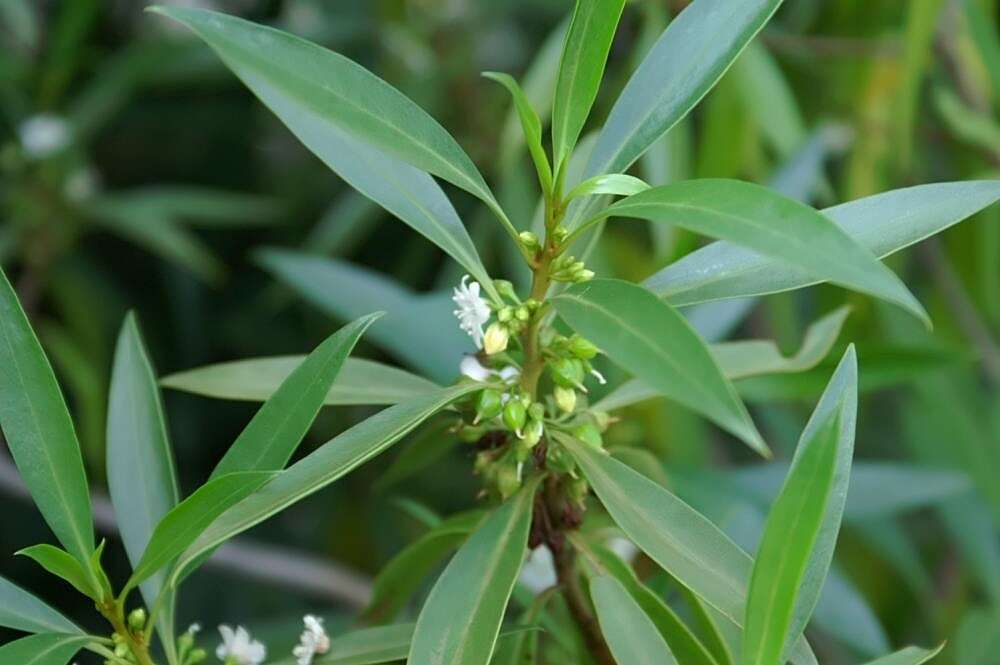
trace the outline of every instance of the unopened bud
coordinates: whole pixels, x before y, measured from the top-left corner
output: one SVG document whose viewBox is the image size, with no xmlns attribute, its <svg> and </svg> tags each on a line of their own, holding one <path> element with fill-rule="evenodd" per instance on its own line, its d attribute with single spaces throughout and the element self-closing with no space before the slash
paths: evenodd
<svg viewBox="0 0 1000 665">
<path fill-rule="evenodd" d="M 526 421 L 526 409 L 524 403 L 519 399 L 512 398 L 508 400 L 503 409 L 503 421 L 510 431 L 514 431 L 520 438 L 522 429 Z"/>
<path fill-rule="evenodd" d="M 458 432 L 459 439 L 466 443 L 474 443 L 480 440 L 487 430 L 486 427 L 480 426 L 463 426 Z"/>
<path fill-rule="evenodd" d="M 512 283 L 506 280 L 494 280 L 494 285 L 500 295 L 508 299 L 515 300 L 517 299 L 516 292 Z"/>
<path fill-rule="evenodd" d="M 544 419 L 545 410 L 544 405 L 538 402 L 534 402 L 528 406 L 528 415 L 530 419 L 541 421 Z"/>
<path fill-rule="evenodd" d="M 498 491 L 503 499 L 506 499 L 515 493 L 520 488 L 521 484 L 516 464 L 504 464 L 498 469 L 496 482 Z"/>
<path fill-rule="evenodd" d="M 486 421 L 490 420 L 499 415 L 503 407 L 502 398 L 500 391 L 492 389 L 484 389 L 479 394 L 476 403 L 476 417 L 475 422 Z"/>
<path fill-rule="evenodd" d="M 563 358 L 556 361 L 550 365 L 550 372 L 556 385 L 568 388 L 581 386 L 584 375 L 584 370 L 582 365 L 579 360 L 568 358 Z"/>
<path fill-rule="evenodd" d="M 572 354 L 578 358 L 585 360 L 589 360 L 593 358 L 599 353 L 599 349 L 590 341 L 578 335 L 574 335 L 569 342 L 569 349 Z"/>
<path fill-rule="evenodd" d="M 503 322 L 508 322 L 513 318 L 514 314 L 514 308 L 510 306 L 504 306 L 498 311 L 497 315 L 498 321 Z"/>
<path fill-rule="evenodd" d="M 489 355 L 497 354 L 506 350 L 509 339 L 509 334 L 507 328 L 500 323 L 494 323 L 490 325 L 485 334 L 484 341 L 484 350 Z"/>
<path fill-rule="evenodd" d="M 517 308 L 514 313 L 515 317 L 520 321 L 527 321 L 530 317 L 530 312 L 527 307 L 522 305 Z"/>
<path fill-rule="evenodd" d="M 587 422 L 575 427 L 572 433 L 577 439 L 598 450 L 603 449 L 603 442 L 601 434 L 597 427 L 593 423 Z"/>
<path fill-rule="evenodd" d="M 605 432 L 611 423 L 611 417 L 607 412 L 601 411 L 593 411 L 591 414 L 597 426 L 601 432 Z"/>
<path fill-rule="evenodd" d="M 556 403 L 561 410 L 567 413 L 573 412 L 576 406 L 577 398 L 577 392 L 572 388 L 568 388 L 561 386 L 557 386 L 554 390 L 554 396 Z"/>
<path fill-rule="evenodd" d="M 191 665 L 195 665 L 198 663 L 202 662 L 207 658 L 207 654 L 205 650 L 201 648 L 197 648 L 199 649 L 195 649 L 189 654 L 187 662 Z"/>
<path fill-rule="evenodd" d="M 128 624 L 131 629 L 137 631 L 142 630 L 145 626 L 147 618 L 146 611 L 142 608 L 138 608 L 129 613 L 127 618 Z"/>
<path fill-rule="evenodd" d="M 540 248 L 539 240 L 536 234 L 530 231 L 522 231 L 518 236 L 523 246 L 530 251 L 535 251 Z"/>
<path fill-rule="evenodd" d="M 553 236 L 554 240 L 558 243 L 564 242 L 567 238 L 569 234 L 568 230 L 562 226 L 558 226 L 553 232 Z"/>
<path fill-rule="evenodd" d="M 561 474 L 568 474 L 572 472 L 575 466 L 574 462 L 570 456 L 563 450 L 561 446 L 550 445 L 547 450 L 546 459 L 547 465 L 554 471 Z"/>
<path fill-rule="evenodd" d="M 539 420 L 530 420 L 524 430 L 522 440 L 528 449 L 533 448 L 540 440 L 544 430 L 544 424 Z"/>
<path fill-rule="evenodd" d="M 591 280 L 595 275 L 594 271 L 588 269 L 584 269 L 574 273 L 574 282 L 585 282 Z"/>
</svg>

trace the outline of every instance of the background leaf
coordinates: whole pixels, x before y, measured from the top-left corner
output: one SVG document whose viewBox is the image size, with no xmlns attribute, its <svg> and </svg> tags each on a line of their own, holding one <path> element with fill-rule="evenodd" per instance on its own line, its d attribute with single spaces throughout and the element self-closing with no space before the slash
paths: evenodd
<svg viewBox="0 0 1000 665">
<path fill-rule="evenodd" d="M 66 665 L 85 644 L 93 640 L 89 637 L 48 633 L 43 633 L 23 638 L 0 646 L 0 662 L 22 665 Z"/>
<path fill-rule="evenodd" d="M 36 633 L 64 633 L 69 634 L 82 632 L 78 627 L 58 612 L 36 597 L 0 576 L 0 626 L 15 630 Z"/>
<path fill-rule="evenodd" d="M 670 665 L 678 663 L 666 643 L 650 619 L 618 580 L 609 575 L 601 575 L 590 579 L 590 591 L 602 632 L 617 662 L 621 665 Z"/>
</svg>

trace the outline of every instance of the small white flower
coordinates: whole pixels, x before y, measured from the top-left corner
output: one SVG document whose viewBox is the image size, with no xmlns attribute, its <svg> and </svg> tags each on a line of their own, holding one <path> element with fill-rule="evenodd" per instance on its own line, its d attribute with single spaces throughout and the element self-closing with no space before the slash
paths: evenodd
<svg viewBox="0 0 1000 665">
<path fill-rule="evenodd" d="M 266 657 L 266 647 L 258 641 L 252 639 L 244 627 L 238 626 L 235 631 L 227 625 L 220 625 L 219 630 L 224 642 L 217 647 L 216 654 L 218 659 L 224 661 L 228 659 L 237 665 L 261 665 Z"/>
<path fill-rule="evenodd" d="M 536 595 L 556 584 L 557 580 L 553 557 L 550 550 L 545 545 L 540 545 L 530 552 L 519 574 L 519 583 Z"/>
<path fill-rule="evenodd" d="M 493 373 L 491 370 L 481 364 L 475 355 L 469 354 L 464 356 L 460 364 L 460 374 L 474 380 L 482 382 L 487 380 Z"/>
<path fill-rule="evenodd" d="M 491 312 L 487 301 L 480 296 L 480 286 L 478 282 L 467 283 L 470 275 L 465 275 L 462 279 L 459 287 L 454 288 L 453 300 L 458 308 L 453 313 L 459 320 L 461 329 L 472 337 L 477 347 L 482 349 L 484 335 L 483 326 L 489 320 Z"/>
<path fill-rule="evenodd" d="M 186 632 L 192 635 L 198 634 L 201 630 L 201 625 L 198 623 L 192 623 L 188 628 Z"/>
<path fill-rule="evenodd" d="M 44 158 L 64 148 L 69 140 L 70 130 L 68 125 L 64 119 L 57 115 L 44 113 L 30 117 L 21 124 L 18 129 L 19 137 L 25 152 L 30 158 Z"/>
<path fill-rule="evenodd" d="M 497 372 L 498 376 L 505 382 L 509 382 L 519 377 L 521 372 L 519 368 L 513 365 L 508 365 Z"/>
<path fill-rule="evenodd" d="M 325 654 L 330 649 L 330 640 L 322 624 L 322 620 L 312 615 L 305 615 L 304 620 L 305 628 L 300 637 L 300 644 L 293 649 L 293 655 L 297 658 L 297 665 L 311 665 L 314 656 L 318 654 Z"/>
</svg>

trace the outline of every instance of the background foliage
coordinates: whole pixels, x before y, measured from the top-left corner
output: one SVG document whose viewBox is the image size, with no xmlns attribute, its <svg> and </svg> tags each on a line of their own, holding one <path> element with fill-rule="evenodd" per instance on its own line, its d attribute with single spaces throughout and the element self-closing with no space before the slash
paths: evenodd
<svg viewBox="0 0 1000 665">
<path fill-rule="evenodd" d="M 102 485 L 107 386 L 117 330 L 126 309 L 136 310 L 160 374 L 238 358 L 306 352 L 351 317 L 394 303 L 398 309 L 358 347 L 364 357 L 395 361 L 447 382 L 455 375 L 454 353 L 418 354 L 415 335 L 461 340 L 442 296 L 397 292 L 394 282 L 433 295 L 459 281 L 460 267 L 347 187 L 307 151 L 190 35 L 142 13 L 140 3 L 106 0 L 0 4 L 0 262 L 13 279 L 71 400 L 92 483 Z M 934 332 L 872 299 L 827 286 L 712 310 L 715 336 L 775 338 L 790 354 L 810 322 L 846 301 L 853 307 L 841 339 L 857 341 L 862 391 L 851 501 L 835 564 L 841 612 L 813 637 L 822 662 L 853 662 L 904 643 L 952 640 L 940 663 L 989 665 L 982 638 L 1000 633 L 1000 362 L 1000 210 L 996 205 L 971 221 L 893 257 L 889 262 L 929 309 Z M 776 19 L 684 124 L 642 160 L 638 171 L 653 185 L 684 177 L 736 177 L 768 184 L 822 208 L 885 190 L 925 182 L 998 177 L 1000 66 L 996 0 L 788 0 Z M 537 193 L 517 173 L 530 173 L 507 93 L 479 72 L 510 71 L 531 91 L 549 89 L 569 1 L 389 0 L 357 2 L 233 0 L 214 7 L 280 27 L 343 52 L 390 81 L 441 121 L 468 151 L 521 227 L 532 217 Z M 303 610 L 319 611 L 333 627 L 350 622 L 369 593 L 371 575 L 424 530 L 427 519 L 476 506 L 467 451 L 443 446 L 427 468 L 412 469 L 411 445 L 365 467 L 242 538 L 183 595 L 178 622 L 246 622 L 278 649 L 293 638 Z M 609 431 L 609 442 L 643 458 L 673 488 L 739 495 L 713 518 L 752 533 L 781 474 L 739 467 L 753 459 L 726 435 L 685 410 L 659 400 L 632 407 L 631 418 Z M 256 407 L 167 392 L 167 408 L 184 494 L 204 480 Z M 845 343 L 813 372 L 744 380 L 738 385 L 778 458 L 786 460 Z M 640 280 L 697 246 L 693 235 L 638 224 L 612 228 L 592 261 L 602 274 Z M 648 42 L 683 2 L 638 0 L 627 5 L 594 116 L 601 119 Z M 7 553 L 48 538 L 3 457 L 0 544 Z M 447 188 L 493 274 L 519 278 L 497 227 L 471 196 Z M 77 617 L 88 609 L 25 559 L 0 557 L 0 571 Z M 32 159 L 22 149 L 24 122 L 41 114 L 59 115 L 69 123 L 69 146 L 52 156 Z M 318 444 L 370 412 L 357 406 L 326 409 L 309 439 Z M 337 258 L 337 269 L 320 271 L 302 253 Z M 108 548 L 112 570 L 127 571 L 121 548 Z M 873 611 L 850 606 L 855 589 Z M 423 441 L 444 441 L 432 422 Z"/>
</svg>

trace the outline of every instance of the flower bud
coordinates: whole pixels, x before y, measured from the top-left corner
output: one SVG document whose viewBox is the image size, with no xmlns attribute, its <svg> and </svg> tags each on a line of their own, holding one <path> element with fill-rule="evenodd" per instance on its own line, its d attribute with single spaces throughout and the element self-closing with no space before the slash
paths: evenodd
<svg viewBox="0 0 1000 665">
<path fill-rule="evenodd" d="M 582 385 L 584 374 L 583 365 L 577 360 L 569 358 L 563 358 L 556 361 L 550 365 L 550 372 L 556 385 L 567 388 L 578 387 Z"/>
<path fill-rule="evenodd" d="M 521 439 L 528 449 L 530 449 L 537 445 L 540 440 L 544 430 L 544 424 L 539 420 L 530 420 L 525 428 L 523 435 Z"/>
<path fill-rule="evenodd" d="M 539 239 L 536 234 L 530 231 L 522 231 L 518 236 L 523 246 L 530 251 L 537 251 L 540 247 Z"/>
<path fill-rule="evenodd" d="M 182 653 L 184 653 L 193 647 L 194 643 L 194 634 L 189 631 L 180 635 L 177 639 L 177 644 L 178 650 Z"/>
<path fill-rule="evenodd" d="M 571 457 L 563 450 L 561 446 L 550 445 L 547 450 L 546 459 L 547 465 L 556 472 L 562 474 L 568 474 L 573 471 L 575 464 Z"/>
<path fill-rule="evenodd" d="M 567 229 L 562 226 L 558 226 L 553 232 L 553 238 L 557 243 L 561 243 L 565 241 L 568 237 L 569 233 Z"/>
<path fill-rule="evenodd" d="M 147 616 L 145 609 L 141 608 L 138 608 L 129 613 L 127 619 L 128 625 L 132 630 L 139 631 L 145 627 Z"/>
<path fill-rule="evenodd" d="M 499 280 L 494 280 L 494 285 L 497 291 L 501 296 L 515 301 L 517 298 L 516 292 L 513 285 L 510 281 L 497 279 Z"/>
<path fill-rule="evenodd" d="M 206 659 L 207 655 L 206 650 L 199 648 L 195 649 L 189 654 L 187 662 L 191 665 L 196 665 Z"/>
<path fill-rule="evenodd" d="M 528 415 L 530 419 L 541 421 L 544 420 L 545 410 L 544 405 L 539 402 L 535 402 L 530 404 L 528 408 Z"/>
<path fill-rule="evenodd" d="M 574 478 L 568 484 L 567 489 L 567 493 L 570 499 L 577 503 L 582 503 L 589 491 L 589 484 L 584 478 Z"/>
<path fill-rule="evenodd" d="M 579 283 L 580 282 L 585 282 L 591 280 L 595 275 L 594 271 L 587 269 L 583 269 L 574 273 L 574 281 Z"/>
<path fill-rule="evenodd" d="M 489 355 L 497 354 L 506 350 L 509 339 L 509 334 L 507 328 L 500 323 L 494 323 L 490 325 L 485 334 L 484 341 L 484 350 Z"/>
<path fill-rule="evenodd" d="M 601 411 L 593 411 L 591 414 L 597 426 L 601 432 L 605 432 L 611 423 L 611 417 L 607 412 Z"/>
<path fill-rule="evenodd" d="M 502 464 L 498 470 L 496 482 L 498 491 L 503 499 L 506 499 L 515 493 L 520 488 L 521 484 L 516 464 Z"/>
<path fill-rule="evenodd" d="M 578 335 L 574 335 L 569 342 L 569 349 L 572 354 L 578 358 L 584 360 L 589 360 L 593 358 L 599 353 L 599 349 L 592 343 L 588 340 Z"/>
<path fill-rule="evenodd" d="M 526 420 L 526 409 L 524 403 L 519 399 L 513 398 L 508 400 L 503 409 L 503 421 L 509 430 L 516 432 L 519 438 L 521 435 L 521 431 L 525 424 Z"/>
<path fill-rule="evenodd" d="M 477 455 L 474 462 L 474 472 L 487 478 L 488 478 L 492 475 L 494 468 L 492 465 L 493 458 L 489 453 L 484 451 Z"/>
<path fill-rule="evenodd" d="M 480 440 L 487 431 L 487 428 L 482 426 L 463 426 L 458 432 L 459 439 L 466 443 L 474 443 Z"/>
<path fill-rule="evenodd" d="M 502 398 L 500 391 L 492 389 L 484 389 L 479 394 L 476 403 L 476 414 L 475 423 L 477 424 L 481 421 L 487 421 L 492 419 L 499 415 L 503 407 Z"/>
<path fill-rule="evenodd" d="M 558 386 L 554 389 L 554 396 L 556 403 L 561 410 L 567 413 L 573 412 L 576 406 L 577 396 L 575 389 Z"/>
<path fill-rule="evenodd" d="M 581 441 L 594 448 L 599 450 L 603 449 L 603 442 L 601 434 L 596 425 L 590 422 L 586 422 L 577 426 L 572 432 L 575 437 Z"/>
</svg>

